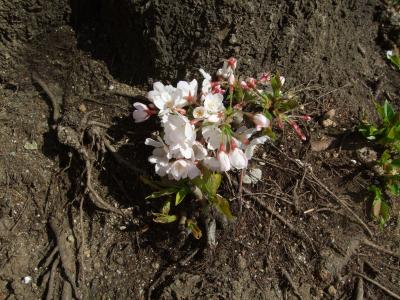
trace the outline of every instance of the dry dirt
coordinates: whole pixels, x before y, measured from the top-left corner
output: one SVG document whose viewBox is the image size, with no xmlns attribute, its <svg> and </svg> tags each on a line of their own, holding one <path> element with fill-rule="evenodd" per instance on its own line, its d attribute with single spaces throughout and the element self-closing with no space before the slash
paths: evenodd
<svg viewBox="0 0 400 300">
<path fill-rule="evenodd" d="M 400 75 L 385 61 L 385 50 L 396 45 L 400 31 L 393 15 L 396 9 L 389 10 L 379 1 L 248 1 L 84 1 L 0 0 L 0 299 L 256 299 L 360 299 L 360 280 L 353 272 L 360 272 L 400 295 L 400 223 L 398 199 L 392 199 L 392 217 L 383 231 L 370 219 L 367 188 L 372 179 L 371 172 L 359 162 L 355 152 L 363 143 L 354 131 L 362 112 L 374 119 L 372 100 L 388 98 L 399 107 Z M 138 179 L 136 167 L 150 173 L 152 168 L 147 162 L 148 150 L 143 144 L 144 138 L 157 127 L 155 123 L 134 124 L 130 116 L 133 102 L 146 94 L 149 78 L 174 81 L 179 78 L 197 76 L 196 68 L 203 67 L 211 71 L 220 65 L 222 59 L 231 55 L 237 56 L 242 72 L 253 75 L 262 70 L 277 70 L 286 76 L 288 89 L 297 92 L 303 106 L 298 112 L 311 114 L 313 122 L 301 124 L 311 141 L 317 141 L 324 135 L 336 140 L 326 151 L 313 151 L 309 141 L 302 144 L 288 128 L 280 135 L 274 146 L 268 145 L 259 150 L 255 164 L 262 167 L 263 179 L 255 185 L 247 185 L 241 203 L 237 196 L 237 186 L 224 182 L 223 195 L 229 199 L 236 218 L 232 223 L 217 229 L 217 246 L 209 249 L 204 241 L 177 238 L 179 233 L 175 227 L 155 225 L 150 219 L 154 203 L 143 199 L 149 192 Z M 364 299 L 390 299 L 389 294 L 363 279 Z M 320 122 L 321 115 L 335 108 L 334 126 L 323 127 Z M 394 253 L 376 249 L 370 242 Z M 109 151 L 116 148 L 118 158 Z M 88 173 L 92 179 L 88 188 Z"/>
</svg>

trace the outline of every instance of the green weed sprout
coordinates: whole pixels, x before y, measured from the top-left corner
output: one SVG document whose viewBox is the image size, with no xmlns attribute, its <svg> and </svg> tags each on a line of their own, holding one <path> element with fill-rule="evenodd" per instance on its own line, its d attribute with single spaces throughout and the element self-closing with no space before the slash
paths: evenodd
<svg viewBox="0 0 400 300">
<path fill-rule="evenodd" d="M 396 112 L 393 106 L 386 100 L 382 106 L 375 102 L 375 106 L 381 120 L 381 125 L 376 125 L 363 120 L 359 128 L 360 133 L 369 140 L 375 143 L 381 150 L 380 158 L 376 162 L 376 169 L 378 174 L 379 184 L 370 186 L 370 190 L 373 194 L 372 211 L 372 215 L 383 227 L 390 218 L 390 207 L 385 193 L 388 192 L 396 196 L 400 196 L 400 114 Z"/>
</svg>

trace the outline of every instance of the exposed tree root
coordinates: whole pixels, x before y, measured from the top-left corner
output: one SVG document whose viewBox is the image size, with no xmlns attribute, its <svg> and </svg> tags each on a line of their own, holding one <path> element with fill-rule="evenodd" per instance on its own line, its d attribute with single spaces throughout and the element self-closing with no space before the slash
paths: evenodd
<svg viewBox="0 0 400 300">
<path fill-rule="evenodd" d="M 61 262 L 62 268 L 67 279 L 71 285 L 72 289 L 73 289 L 74 295 L 77 299 L 81 299 L 81 295 L 76 285 L 76 280 L 75 276 L 76 274 L 76 270 L 74 262 L 75 262 L 75 257 L 73 253 L 72 249 L 65 244 L 67 240 L 67 235 L 64 230 L 61 229 L 60 226 L 54 217 L 50 221 L 50 226 L 52 230 L 56 237 L 57 244 L 59 252 L 59 258 Z"/>
<path fill-rule="evenodd" d="M 49 281 L 48 282 L 48 289 L 47 291 L 46 300 L 50 300 L 55 299 L 54 294 L 55 279 L 57 271 L 58 266 L 60 262 L 60 258 L 58 256 L 53 263 L 51 268 Z"/>
</svg>

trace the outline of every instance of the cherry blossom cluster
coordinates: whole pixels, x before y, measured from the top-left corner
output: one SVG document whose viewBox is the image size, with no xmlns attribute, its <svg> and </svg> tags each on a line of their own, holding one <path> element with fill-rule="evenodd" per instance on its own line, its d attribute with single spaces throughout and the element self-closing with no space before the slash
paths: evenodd
<svg viewBox="0 0 400 300">
<path fill-rule="evenodd" d="M 263 94 L 265 90 L 271 89 L 271 73 L 261 74 L 258 79 L 250 78 L 243 80 L 236 77 L 235 72 L 237 61 L 233 57 L 224 62 L 223 67 L 217 71 L 214 77 L 207 73 L 203 69 L 199 70 L 203 79 L 200 87 L 196 79 L 189 82 L 179 81 L 176 86 L 166 85 L 160 82 L 155 82 L 152 89 L 148 94 L 149 104 L 135 102 L 133 116 L 136 123 L 143 122 L 153 116 L 158 116 L 162 129 L 156 137 L 146 139 L 145 144 L 154 147 L 153 153 L 149 158 L 150 162 L 155 165 L 155 172 L 160 176 L 168 176 L 169 179 L 178 181 L 186 178 L 193 179 L 201 175 L 204 169 L 216 172 L 226 172 L 233 169 L 240 170 L 247 167 L 257 145 L 263 144 L 270 138 L 265 132 L 271 128 L 271 115 L 268 111 Z M 284 84 L 285 78 L 278 76 L 279 86 Z"/>
</svg>

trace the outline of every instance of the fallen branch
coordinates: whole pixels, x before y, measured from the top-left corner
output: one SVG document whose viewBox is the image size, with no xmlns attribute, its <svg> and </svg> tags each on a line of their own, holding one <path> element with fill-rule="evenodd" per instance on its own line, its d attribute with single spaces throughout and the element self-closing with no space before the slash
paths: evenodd
<svg viewBox="0 0 400 300">
<path fill-rule="evenodd" d="M 377 245 L 371 241 L 366 239 L 362 240 L 362 242 L 365 245 L 375 249 L 379 251 L 394 257 L 400 258 L 400 253 L 397 253 L 389 250 L 378 245 Z"/>
<path fill-rule="evenodd" d="M 356 288 L 356 291 L 355 300 L 364 300 L 364 287 L 363 278 L 359 276 Z M 360 264 L 360 270 L 363 271 L 363 264 Z"/>
<path fill-rule="evenodd" d="M 360 277 L 369 282 L 373 284 L 377 287 L 379 288 L 386 293 L 395 299 L 400 300 L 400 296 L 397 294 L 393 292 L 376 281 L 370 278 L 365 275 L 358 272 L 353 272 L 353 274 Z"/>
</svg>

